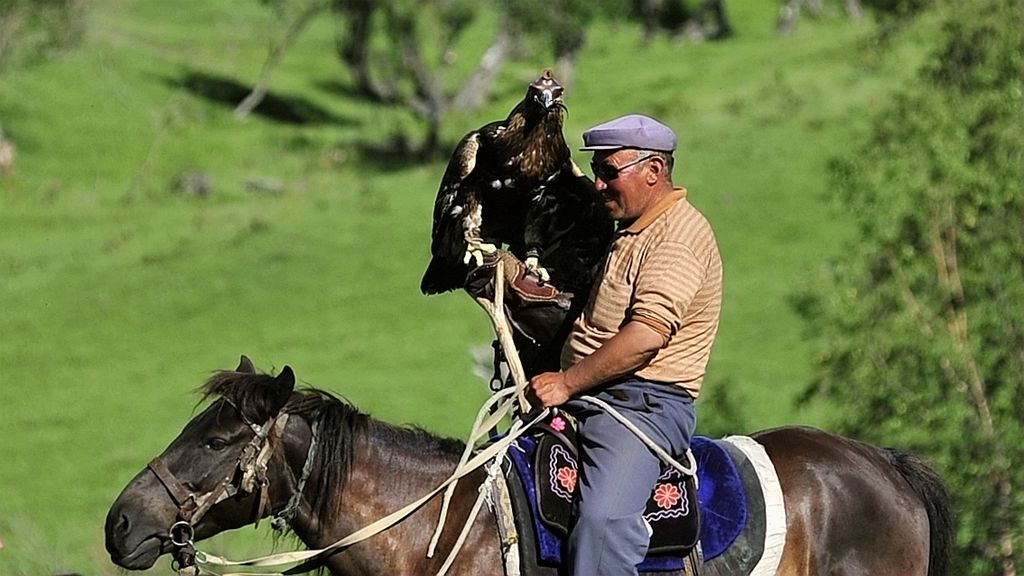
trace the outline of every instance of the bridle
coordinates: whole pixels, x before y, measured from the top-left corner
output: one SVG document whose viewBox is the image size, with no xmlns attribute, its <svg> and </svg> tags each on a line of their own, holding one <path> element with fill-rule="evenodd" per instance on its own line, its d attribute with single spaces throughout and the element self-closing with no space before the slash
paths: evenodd
<svg viewBox="0 0 1024 576">
<path fill-rule="evenodd" d="M 222 397 L 223 401 L 235 409 L 245 424 L 254 432 L 254 436 L 242 450 L 233 469 L 214 489 L 198 495 L 175 476 L 159 456 L 150 462 L 148 466 L 165 488 L 178 508 L 177 521 L 169 528 L 168 535 L 174 548 L 172 568 L 181 574 L 195 565 L 194 528 L 208 511 L 215 505 L 240 493 L 247 494 L 257 492 L 257 501 L 250 523 L 257 523 L 263 516 L 268 499 L 269 479 L 267 475 L 267 463 L 270 459 L 276 442 L 282 435 L 289 416 L 287 412 L 277 412 L 260 425 L 252 421 L 230 400 Z"/>
</svg>

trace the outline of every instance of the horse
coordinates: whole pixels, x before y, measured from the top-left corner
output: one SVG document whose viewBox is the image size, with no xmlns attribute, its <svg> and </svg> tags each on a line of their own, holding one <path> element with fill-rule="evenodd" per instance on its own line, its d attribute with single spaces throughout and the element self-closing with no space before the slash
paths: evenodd
<svg viewBox="0 0 1024 576">
<path fill-rule="evenodd" d="M 256 372 L 244 355 L 238 369 L 216 372 L 201 388 L 202 398 L 210 404 L 191 420 L 168 448 L 130 481 L 110 508 L 105 525 L 106 547 L 113 563 L 128 570 L 148 569 L 158 558 L 216 534 L 274 516 L 310 548 L 322 548 L 423 496 L 453 473 L 464 447 L 460 441 L 438 437 L 416 427 L 394 425 L 373 418 L 328 392 L 311 388 L 295 389 L 295 373 L 286 365 L 277 376 Z M 752 434 L 774 463 L 782 490 L 787 528 L 777 576 L 948 576 L 953 526 L 948 494 L 940 477 L 919 458 L 901 451 L 878 447 L 813 428 L 789 425 Z M 432 498 L 395 525 L 367 539 L 318 558 L 321 567 L 336 575 L 420 575 L 437 573 L 467 521 L 473 522 L 447 573 L 455 576 L 505 574 L 504 562 L 493 512 L 483 506 L 475 520 L 467 520 L 486 472 L 477 469 L 458 482 L 433 558 L 426 554 L 441 509 L 440 498 Z M 713 559 L 699 568 L 700 575 L 724 576 L 730 572 Z"/>
</svg>

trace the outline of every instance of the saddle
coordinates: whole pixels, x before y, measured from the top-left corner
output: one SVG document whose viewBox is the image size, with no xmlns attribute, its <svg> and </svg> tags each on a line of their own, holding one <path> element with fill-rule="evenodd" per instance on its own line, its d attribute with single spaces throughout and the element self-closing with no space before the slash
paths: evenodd
<svg viewBox="0 0 1024 576">
<path fill-rule="evenodd" d="M 699 464 L 697 479 L 683 476 L 677 469 L 666 466 L 652 490 L 644 517 L 653 530 L 647 557 L 639 567 L 640 572 L 670 573 L 682 570 L 683 559 L 700 541 L 705 560 L 719 555 L 738 537 L 746 522 L 746 496 L 743 483 L 727 451 L 715 441 L 695 436 L 692 448 Z M 567 536 L 572 523 L 572 507 L 577 475 L 577 462 L 574 430 L 566 424 L 564 417 L 555 415 L 534 433 L 521 436 L 509 450 L 510 465 L 506 466 L 506 475 L 519 534 L 522 562 L 534 562 L 539 569 L 561 566 Z"/>
</svg>

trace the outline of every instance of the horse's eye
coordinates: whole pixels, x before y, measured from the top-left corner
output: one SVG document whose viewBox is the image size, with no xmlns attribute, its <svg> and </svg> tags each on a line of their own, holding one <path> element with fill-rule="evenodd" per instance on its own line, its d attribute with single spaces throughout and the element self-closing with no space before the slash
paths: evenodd
<svg viewBox="0 0 1024 576">
<path fill-rule="evenodd" d="M 227 445 L 227 441 L 221 438 L 215 438 L 206 439 L 204 446 L 208 449 L 216 451 L 223 450 Z"/>
</svg>

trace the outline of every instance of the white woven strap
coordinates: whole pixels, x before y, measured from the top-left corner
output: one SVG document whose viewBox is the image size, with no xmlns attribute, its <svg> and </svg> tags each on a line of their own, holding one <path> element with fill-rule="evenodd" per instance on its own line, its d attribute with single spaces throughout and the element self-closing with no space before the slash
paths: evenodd
<svg viewBox="0 0 1024 576">
<path fill-rule="evenodd" d="M 477 442 L 486 433 L 497 425 L 512 409 L 512 403 L 507 397 L 515 393 L 513 388 L 505 388 L 493 394 L 479 410 L 459 462 L 459 467 L 464 466 L 468 461 Z M 447 488 L 444 494 L 440 515 L 427 551 L 427 557 L 433 557 L 441 533 L 447 518 L 447 513 L 457 482 L 453 482 Z"/>
<path fill-rule="evenodd" d="M 458 538 L 442 566 L 435 576 L 445 576 L 453 563 L 456 556 L 463 546 L 484 502 L 490 499 L 496 479 L 502 476 L 501 465 L 504 455 L 494 457 L 487 471 L 487 477 L 478 489 L 478 496 Z"/>
<path fill-rule="evenodd" d="M 629 430 L 661 460 L 684 475 L 693 477 L 697 483 L 697 465 L 691 450 L 687 449 L 686 456 L 689 464 L 685 466 L 676 460 L 661 447 L 656 444 L 652 439 L 611 405 L 604 401 L 590 395 L 584 395 L 577 398 L 597 406 L 607 412 Z"/>
</svg>

